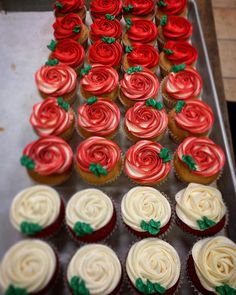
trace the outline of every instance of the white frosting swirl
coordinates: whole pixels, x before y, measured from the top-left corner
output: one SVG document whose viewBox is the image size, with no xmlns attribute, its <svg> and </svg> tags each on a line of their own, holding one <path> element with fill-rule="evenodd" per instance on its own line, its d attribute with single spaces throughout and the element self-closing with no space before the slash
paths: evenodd
<svg viewBox="0 0 236 295">
<path fill-rule="evenodd" d="M 114 251 L 108 247 L 104 245 L 98 244 L 91 244 L 82 247 L 78 250 L 72 258 L 69 264 L 67 271 L 67 278 L 69 283 L 73 276 L 77 276 L 85 281 L 86 288 L 88 289 L 91 295 L 105 295 L 109 294 L 116 288 L 120 281 L 122 272 L 120 261 Z"/>
<path fill-rule="evenodd" d="M 135 243 L 129 251 L 126 262 L 126 270 L 129 278 L 134 286 L 137 279 L 141 278 L 146 285 L 147 279 L 153 283 L 157 283 L 161 284 L 164 288 L 169 289 L 174 286 L 177 282 L 179 278 L 180 274 L 180 259 L 175 249 L 168 243 L 164 241 L 157 238 L 148 238 Z"/>
<path fill-rule="evenodd" d="M 105 226 L 111 219 L 113 215 L 114 210 L 112 202 L 108 196 L 100 190 L 91 188 L 89 189 L 81 190 L 72 196 L 67 205 L 66 210 L 66 222 L 72 230 L 74 226 L 78 221 L 90 224 L 93 230 L 98 230 Z"/>
<path fill-rule="evenodd" d="M 121 203 L 121 209 L 122 217 L 125 223 L 133 229 L 140 232 L 145 232 L 140 226 L 141 221 L 143 220 L 147 222 L 152 219 L 156 221 L 161 221 L 161 227 L 165 226 L 169 221 L 171 217 L 171 208 L 169 203 L 167 199 L 156 189 L 151 187 L 147 187 L 137 186 L 128 191 L 124 196 Z"/>
<path fill-rule="evenodd" d="M 5 292 L 11 283 L 15 287 L 26 289 L 28 293 L 34 293 L 38 292 L 47 286 L 54 274 L 56 270 L 56 266 L 57 262 L 56 256 L 52 248 L 46 243 L 40 240 L 34 239 L 29 240 L 24 240 L 19 242 L 14 245 L 8 250 L 4 256 L 0 266 L 0 283 L 1 287 Z"/>
<path fill-rule="evenodd" d="M 229 239 L 223 236 L 217 236 L 219 237 L 208 238 L 198 241 L 193 247 L 192 251 L 192 255 L 194 262 L 196 272 L 199 279 L 203 287 L 207 290 L 216 293 L 215 287 L 226 284 L 233 288 L 236 288 L 236 244 Z"/>
<path fill-rule="evenodd" d="M 10 219 L 12 224 L 16 229 L 20 231 L 20 226 L 23 221 L 26 221 L 31 223 L 35 223 L 39 225 L 43 228 L 45 228 L 50 225 L 58 218 L 60 211 L 61 204 L 61 200 L 59 195 L 56 190 L 48 186 L 44 185 L 36 185 L 31 187 L 30 187 L 23 190 L 16 195 L 11 205 L 10 212 Z"/>
<path fill-rule="evenodd" d="M 220 191 L 214 187 L 192 183 L 190 183 L 186 188 L 178 192 L 175 197 L 176 203 L 176 213 L 179 218 L 186 224 L 193 229 L 200 230 L 197 221 L 203 218 L 204 216 L 213 221 L 217 223 L 225 216 L 226 212 L 226 208 L 223 202 L 222 196 Z"/>
</svg>

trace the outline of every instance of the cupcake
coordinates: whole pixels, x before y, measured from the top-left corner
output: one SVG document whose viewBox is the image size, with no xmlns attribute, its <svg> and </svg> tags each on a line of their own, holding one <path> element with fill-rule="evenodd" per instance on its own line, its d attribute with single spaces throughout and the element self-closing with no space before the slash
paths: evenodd
<svg viewBox="0 0 236 295">
<path fill-rule="evenodd" d="M 156 238 L 149 238 L 136 242 L 130 249 L 126 261 L 126 270 L 129 282 L 134 290 L 140 294 L 166 294 L 171 295 L 176 291 L 180 278 L 181 265 L 179 256 L 173 246 L 163 240 Z"/>
<path fill-rule="evenodd" d="M 76 240 L 88 243 L 92 242 L 96 242 L 105 238 L 111 233 L 115 226 L 116 222 L 116 214 L 114 206 L 111 201 L 109 197 L 100 190 L 91 188 L 92 189 L 86 189 L 78 192 L 71 197 L 67 205 L 66 210 L 66 224 L 67 228 L 70 233 Z"/>
<path fill-rule="evenodd" d="M 84 0 L 58 0 L 60 1 L 55 1 L 54 6 L 54 12 L 56 17 L 60 17 L 64 16 L 69 13 L 74 13 L 78 15 L 84 21 L 85 21 L 86 15 L 86 11 L 85 4 Z"/>
<path fill-rule="evenodd" d="M 92 0 L 90 3 L 90 12 L 93 20 L 99 19 L 103 17 L 107 14 L 113 15 L 119 20 L 121 19 L 122 15 L 122 0 L 108 0 L 110 1 L 104 0 Z"/>
<path fill-rule="evenodd" d="M 159 34 L 158 37 L 158 41 L 159 49 L 162 49 L 168 41 L 189 41 L 190 38 L 192 34 L 192 26 L 190 22 L 185 18 L 180 16 L 170 15 L 163 15 L 159 24 L 158 29 Z"/>
<path fill-rule="evenodd" d="M 165 45 L 162 52 L 161 51 L 159 65 L 160 66 L 161 74 L 164 78 L 166 76 L 172 71 L 176 71 L 176 66 L 182 65 L 183 64 L 193 67 L 195 66 L 198 56 L 198 54 L 197 49 L 187 42 L 185 41 L 168 41 Z M 177 67 L 177 71 L 179 68 Z"/>
<path fill-rule="evenodd" d="M 51 53 L 49 57 L 51 59 L 56 59 L 61 63 L 65 64 L 71 67 L 75 70 L 77 74 L 79 74 L 82 66 L 83 66 L 84 62 L 85 53 L 84 49 L 79 43 L 72 39 L 66 39 L 58 41 L 52 40 L 51 39 L 51 43 L 47 46 L 51 51 Z"/>
<path fill-rule="evenodd" d="M 188 272 L 192 282 L 195 288 L 204 295 L 216 294 L 219 295 L 226 294 L 224 295 L 236 294 L 236 245 L 233 241 L 226 237 L 222 236 L 218 236 L 211 238 L 207 238 L 200 240 L 194 244 L 188 260 Z"/>
<path fill-rule="evenodd" d="M 80 135 L 86 138 L 92 136 L 99 136 L 104 137 L 110 139 L 114 137 L 117 133 L 119 129 L 120 115 L 120 111 L 118 107 L 114 102 L 101 98 L 92 97 L 88 99 L 86 104 L 79 106 L 78 111 L 77 129 Z"/>
<path fill-rule="evenodd" d="M 11 205 L 10 212 L 10 220 L 15 229 L 19 231 L 25 235 L 32 236 L 39 238 L 43 238 L 54 234 L 60 227 L 63 221 L 64 217 L 64 204 L 57 191 L 52 188 L 48 186 L 40 185 L 36 185 L 25 189 L 19 192 L 14 198 Z"/>
<path fill-rule="evenodd" d="M 149 70 L 140 66 L 132 67 L 125 73 L 123 78 L 120 82 L 120 100 L 125 107 L 128 108 L 132 106 L 137 102 L 144 102 L 151 98 L 156 99 L 158 94 L 159 87 L 159 83 L 158 79 L 155 74 L 154 74 Z"/>
<path fill-rule="evenodd" d="M 46 294 L 51 289 L 57 278 L 59 269 L 59 263 L 58 258 L 54 250 L 46 243 L 40 240 L 34 239 L 26 240 L 18 242 L 9 248 L 2 260 L 0 266 L 0 289 L 3 294 L 24 294 L 33 295 Z"/>
<path fill-rule="evenodd" d="M 126 49 L 126 54 L 124 55 L 123 62 L 123 67 L 124 71 L 126 71 L 131 67 L 137 66 L 139 65 L 142 67 L 148 68 L 150 70 L 154 73 L 158 72 L 157 71 L 158 66 L 159 62 L 159 54 L 157 49 L 151 45 L 138 43 L 135 43 L 131 46 L 127 46 Z"/>
<path fill-rule="evenodd" d="M 144 102 L 138 102 L 132 107 L 128 109 L 125 115 L 124 125 L 124 129 L 128 137 L 133 141 L 137 141 L 141 139 L 145 139 L 154 141 L 158 141 L 162 139 L 167 129 L 168 121 L 168 117 L 166 111 L 163 107 L 162 103 L 151 98 Z"/>
<path fill-rule="evenodd" d="M 182 16 L 186 18 L 187 18 L 187 11 L 188 13 L 187 4 L 187 0 L 157 0 L 157 9 L 155 18 L 156 22 L 157 27 L 158 26 L 164 14 L 165 15 L 169 16 L 171 15 Z"/>
<path fill-rule="evenodd" d="M 213 187 L 192 183 L 190 183 L 187 187 L 178 192 L 175 196 L 176 204 L 176 212 L 178 219 L 178 224 L 183 230 L 195 235 L 200 236 L 213 235 L 220 231 L 224 227 L 226 219 L 226 208 L 223 201 L 221 193 L 219 190 Z"/>
<path fill-rule="evenodd" d="M 174 109 L 171 110 L 168 115 L 168 126 L 171 137 L 176 141 L 181 141 L 190 136 L 203 137 L 208 136 L 213 125 L 214 121 L 214 115 L 211 107 L 202 101 L 194 99 L 192 100 L 190 99 L 185 102 L 180 100 L 177 103 Z"/>
<path fill-rule="evenodd" d="M 89 31 L 86 25 L 85 26 L 82 20 L 77 14 L 73 13 L 69 13 L 65 15 L 66 16 L 56 18 L 56 20 L 53 25 L 55 39 L 58 41 L 66 39 L 72 39 L 76 41 L 80 44 L 85 48 L 86 48 L 89 34 Z"/>
<path fill-rule="evenodd" d="M 86 245 L 77 250 L 70 261 L 67 270 L 66 278 L 68 283 L 71 294 L 75 295 L 78 294 L 91 294 L 114 295 L 118 294 L 122 281 L 122 269 L 121 264 L 116 254 L 110 247 L 100 244 L 92 244 L 90 245 Z"/>
<path fill-rule="evenodd" d="M 20 160 L 22 166 L 25 166 L 29 176 L 37 182 L 44 184 L 53 185 L 57 185 L 65 182 L 70 176 L 72 171 L 73 161 L 73 154 L 72 150 L 68 144 L 62 139 L 58 137 L 54 136 L 47 136 L 34 141 L 26 146 L 23 151 L 23 154 Z"/>
<path fill-rule="evenodd" d="M 104 37 L 114 38 L 118 41 L 120 42 L 122 33 L 122 26 L 119 20 L 116 19 L 114 15 L 106 14 L 105 15 L 105 16 L 99 19 L 96 19 L 90 27 L 90 38 L 92 42 L 94 42 L 100 40 Z"/>
<path fill-rule="evenodd" d="M 76 165 L 76 170 L 83 180 L 91 184 L 100 185 L 113 181 L 120 175 L 122 167 L 122 162 L 121 151 L 117 144 L 110 140 L 98 136 L 94 136 L 87 139 L 80 143 L 76 151 L 76 155 L 75 159 Z"/>
<path fill-rule="evenodd" d="M 163 79 L 161 85 L 161 92 L 164 103 L 166 107 L 170 109 L 174 108 L 176 104 L 179 100 L 186 101 L 190 99 L 199 99 L 202 91 L 202 78 L 200 74 L 194 69 L 184 64 L 177 65 L 179 66 L 174 66 L 172 70 L 168 75 L 168 76 Z"/>
<path fill-rule="evenodd" d="M 155 11 L 155 1 L 153 0 L 140 1 L 138 0 L 124 0 L 123 5 L 123 14 L 125 19 L 128 18 L 133 18 L 138 17 L 136 18 L 141 18 L 152 21 L 153 17 L 154 19 Z"/>
<path fill-rule="evenodd" d="M 124 45 L 127 46 L 133 45 L 133 43 L 139 43 L 153 45 L 153 47 L 156 43 L 158 35 L 158 30 L 154 23 L 152 21 L 144 19 L 138 18 L 133 18 L 131 19 L 126 19 L 126 29 L 123 35 L 122 40 Z"/>
<path fill-rule="evenodd" d="M 122 199 L 121 206 L 121 213 L 123 221 L 127 227 L 129 231 L 133 233 L 139 237 L 144 238 L 155 236 L 156 237 L 161 235 L 165 233 L 168 229 L 170 225 L 171 215 L 171 207 L 168 201 L 162 193 L 152 187 L 148 187 L 136 186 L 127 192 Z"/>
<path fill-rule="evenodd" d="M 165 181 L 169 174 L 171 169 L 171 161 L 172 157 L 169 152 L 169 150 L 158 143 L 153 142 L 148 140 L 140 140 L 134 145 L 129 148 L 127 152 L 125 157 L 124 168 L 126 175 L 134 182 L 143 185 L 150 185 L 152 186 L 159 185 Z"/>
<path fill-rule="evenodd" d="M 35 104 L 33 107 L 32 113 L 30 117 L 30 123 L 38 136 L 42 137 L 46 137 L 50 135 L 58 136 L 63 139 L 68 140 L 72 137 L 74 131 L 75 123 L 75 115 L 73 111 L 65 101 L 60 96 L 58 99 L 54 97 L 48 97 L 42 102 Z"/>
<path fill-rule="evenodd" d="M 100 40 L 96 41 L 89 47 L 88 52 L 88 63 L 92 65 L 95 64 L 101 64 L 106 67 L 110 66 L 118 70 L 120 67 L 122 56 L 122 47 L 120 43 L 114 38 L 106 37 L 104 37 Z"/>
<path fill-rule="evenodd" d="M 205 137 L 188 137 L 180 144 L 175 154 L 174 159 L 174 164 L 177 176 L 181 180 L 188 183 L 193 182 L 203 184 L 209 184 L 216 180 L 220 175 L 223 167 L 225 163 L 225 155 L 221 147 L 219 146 L 210 139 Z"/>
<path fill-rule="evenodd" d="M 98 64 L 94 64 L 91 66 L 87 66 L 81 71 L 80 90 L 81 95 L 86 99 L 93 96 L 97 96 L 112 100 L 116 99 L 118 95 L 119 86 L 119 76 L 116 70 L 109 66 L 104 67 L 104 65 Z"/>
<path fill-rule="evenodd" d="M 58 64 L 58 60 L 50 60 L 35 73 L 35 79 L 36 85 L 42 97 L 45 98 L 49 96 L 56 97 L 62 97 L 68 104 L 73 104 L 76 98 L 77 82 L 77 75 L 75 71 L 70 67 L 64 64 Z"/>
</svg>

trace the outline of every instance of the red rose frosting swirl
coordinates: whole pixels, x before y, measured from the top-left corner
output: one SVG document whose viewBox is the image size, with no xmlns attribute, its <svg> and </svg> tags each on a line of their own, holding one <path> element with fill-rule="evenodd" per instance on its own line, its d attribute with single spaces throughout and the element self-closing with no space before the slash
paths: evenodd
<svg viewBox="0 0 236 295">
<path fill-rule="evenodd" d="M 166 3 L 166 6 L 159 6 L 158 4 L 159 9 L 160 9 L 166 14 L 170 14 L 174 15 L 181 14 L 185 9 L 187 5 L 187 0 L 165 0 L 162 2 Z M 157 5 L 158 3 L 162 0 L 158 0 Z"/>
<path fill-rule="evenodd" d="M 198 100 L 194 99 L 196 100 L 188 100 L 179 113 L 175 112 L 174 114 L 174 118 L 177 125 L 181 127 L 181 128 L 190 132 L 193 134 L 201 134 L 207 132 L 212 128 L 214 121 L 214 117 L 212 109 L 205 103 L 202 101 Z"/>
<path fill-rule="evenodd" d="M 126 112 L 125 119 L 124 123 L 130 133 L 131 132 L 134 136 L 141 138 L 146 139 L 154 138 L 162 134 L 166 130 L 168 123 L 168 117 L 165 109 L 158 110 L 150 106 L 147 106 L 145 102 L 138 102 Z"/>
<path fill-rule="evenodd" d="M 112 20 L 109 20 L 104 17 L 100 18 L 102 19 L 96 19 L 90 28 L 90 35 L 93 42 L 102 39 L 103 36 L 110 37 L 117 39 L 121 38 L 122 30 L 121 22 L 116 19 Z"/>
<path fill-rule="evenodd" d="M 137 182 L 145 184 L 159 182 L 163 180 L 169 173 L 171 169 L 171 161 L 164 163 L 162 159 L 159 155 L 162 148 L 163 148 L 159 143 L 155 143 L 151 141 L 147 140 L 141 140 L 134 145 L 130 147 L 126 154 L 125 161 L 125 167 L 124 165 L 125 172 L 130 178 Z"/>
<path fill-rule="evenodd" d="M 62 139 L 58 137 L 54 136 L 50 136 L 41 138 L 27 145 L 23 151 L 23 155 L 27 156 L 34 161 L 35 164 L 34 171 L 41 175 L 45 175 L 60 174 L 67 172 L 72 166 L 73 158 L 73 153 L 69 145 Z"/>
<path fill-rule="evenodd" d="M 45 94 L 51 96 L 56 96 L 54 97 L 62 96 L 71 92 L 76 88 L 77 82 L 77 75 L 75 71 L 70 67 L 66 65 L 62 64 L 60 64 L 53 66 L 49 66 L 45 65 L 40 68 L 36 73 L 35 78 L 36 84 L 39 90 L 40 91 Z"/>
<path fill-rule="evenodd" d="M 132 50 L 131 52 L 127 54 L 127 59 L 130 66 L 135 66 L 140 65 L 143 67 L 149 68 L 149 69 L 154 67 L 158 64 L 159 60 L 159 54 L 156 48 L 155 49 L 152 45 L 144 44 L 138 44 L 138 43 L 132 45 Z"/>
<path fill-rule="evenodd" d="M 167 17 L 167 24 L 163 26 L 162 27 L 162 31 L 165 38 L 175 41 L 187 40 L 192 34 L 192 26 L 190 22 L 185 18 L 180 16 L 173 16 L 171 15 Z"/>
<path fill-rule="evenodd" d="M 131 74 L 125 73 L 124 76 L 123 80 L 120 81 L 121 92 L 129 99 L 135 101 L 145 101 L 149 98 L 154 98 L 157 96 L 159 87 L 159 82 L 156 76 L 149 70 L 144 68 L 141 72 L 135 72 Z"/>
<path fill-rule="evenodd" d="M 121 160 L 121 151 L 117 144 L 110 140 L 100 137 L 95 136 L 87 139 L 81 142 L 78 147 L 76 153 L 76 160 L 79 167 L 82 171 L 86 172 L 90 172 L 89 168 L 91 163 L 99 164 L 109 172 L 116 166 L 117 162 Z"/>
<path fill-rule="evenodd" d="M 119 77 L 117 71 L 113 68 L 109 66 L 104 67 L 104 65 L 98 64 L 93 64 L 91 69 L 88 74 L 84 75 L 80 81 L 81 84 L 85 90 L 96 96 L 103 95 L 101 94 L 113 92 L 112 91 L 117 87 L 119 81 Z"/>
<path fill-rule="evenodd" d="M 131 21 L 132 23 L 130 29 L 127 30 L 128 38 L 133 42 L 148 43 L 156 40 L 156 39 L 158 35 L 158 30 L 154 23 L 152 21 L 143 19 L 134 18 L 133 17 Z"/>
<path fill-rule="evenodd" d="M 168 77 L 166 79 L 166 92 L 172 97 L 177 100 L 185 100 L 196 97 L 197 98 L 199 97 L 202 90 L 202 79 L 200 75 L 195 69 L 188 67 L 185 68 L 185 69 L 176 73 L 173 72 L 169 73 Z"/>
<path fill-rule="evenodd" d="M 53 24 L 54 32 L 54 36 L 56 40 L 69 39 L 79 40 L 80 33 L 83 27 L 83 23 L 81 19 L 77 14 L 73 13 L 69 13 L 62 17 L 57 17 L 55 23 Z M 75 28 L 79 28 L 77 32 L 75 29 Z"/>
<path fill-rule="evenodd" d="M 98 136 L 108 136 L 118 128 L 120 120 L 120 111 L 118 107 L 114 102 L 101 98 L 97 98 L 97 101 L 91 104 L 86 103 L 86 104 L 79 106 L 78 111 L 78 125 L 87 131 L 95 134 Z"/>
<path fill-rule="evenodd" d="M 131 11 L 131 14 L 137 16 L 141 16 L 146 15 L 153 12 L 155 5 L 155 1 L 153 0 L 144 0 L 146 1 L 140 0 L 125 0 L 123 4 L 126 8 L 127 7 L 130 5 L 133 7 Z M 125 14 L 125 11 L 124 12 Z"/>
<path fill-rule="evenodd" d="M 57 99 L 53 97 L 49 97 L 40 103 L 38 103 L 33 106 L 33 110 L 30 118 L 30 122 L 33 127 L 36 131 L 39 136 L 43 137 L 51 135 L 60 135 L 69 128 L 72 123 L 74 119 L 74 114 L 70 111 L 66 112 L 62 107 L 58 105 Z"/>
<path fill-rule="evenodd" d="M 196 49 L 192 45 L 185 41 L 168 41 L 165 45 L 164 49 L 167 49 L 172 51 L 172 54 L 166 54 L 166 57 L 174 64 L 180 64 L 184 63 L 187 65 L 191 65 L 195 63 L 198 57 L 198 53 Z"/>
<path fill-rule="evenodd" d="M 225 161 L 225 155 L 221 147 L 214 143 L 211 139 L 203 137 L 188 137 L 180 144 L 177 150 L 177 154 L 180 161 L 184 162 L 182 157 L 187 155 L 192 157 L 195 163 L 196 170 L 191 172 L 196 175 L 208 177 L 212 176 L 218 173 L 223 168 Z"/>
<path fill-rule="evenodd" d="M 57 12 L 65 14 L 68 13 L 72 12 L 76 12 L 82 9 L 84 6 L 85 5 L 84 0 L 59 0 L 58 2 L 57 0 L 55 4 L 54 2 L 54 8 Z M 56 5 L 56 3 L 59 3 L 59 5 Z"/>
<path fill-rule="evenodd" d="M 111 67 L 119 66 L 121 61 L 122 55 L 122 47 L 119 42 L 115 42 L 111 44 L 106 43 L 101 40 L 99 40 L 95 42 L 89 47 L 88 54 L 88 58 L 90 63 L 95 64 L 93 63 L 98 63 L 102 64 L 106 66 L 113 66 Z"/>
<path fill-rule="evenodd" d="M 93 18 L 100 18 L 104 16 L 105 14 L 109 14 L 113 15 L 117 17 L 117 16 L 121 15 L 122 11 L 122 0 L 109 0 L 111 1 L 103 0 L 92 0 L 90 4 L 90 8 L 91 14 Z"/>
<path fill-rule="evenodd" d="M 84 59 L 85 53 L 84 49 L 79 43 L 72 39 L 66 39 L 57 42 L 55 50 L 51 53 L 50 57 L 53 58 L 57 59 L 62 63 L 72 67 L 73 68 L 75 68 L 82 64 Z"/>
</svg>

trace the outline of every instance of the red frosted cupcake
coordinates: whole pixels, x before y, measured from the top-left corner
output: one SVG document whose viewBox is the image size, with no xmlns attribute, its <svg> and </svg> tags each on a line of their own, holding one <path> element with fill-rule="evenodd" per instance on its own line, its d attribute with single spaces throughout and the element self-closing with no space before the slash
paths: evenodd
<svg viewBox="0 0 236 295">
<path fill-rule="evenodd" d="M 156 22 L 157 27 L 158 26 L 160 22 L 163 15 L 171 15 L 182 16 L 186 18 L 187 18 L 187 11 L 188 13 L 187 4 L 187 0 L 157 0 L 157 10 L 155 18 Z"/>
<path fill-rule="evenodd" d="M 186 18 L 178 16 L 170 15 L 163 15 L 159 27 L 158 25 L 158 30 L 159 34 L 158 37 L 158 41 L 159 49 L 162 49 L 166 43 L 166 42 L 171 41 L 189 41 L 190 38 L 192 34 L 192 26 L 191 24 Z"/>
<path fill-rule="evenodd" d="M 86 11 L 85 4 L 84 0 L 60 0 L 54 2 L 54 12 L 56 17 L 60 17 L 64 16 L 69 13 L 75 13 L 79 15 L 83 21 L 85 21 L 86 15 Z"/>
<path fill-rule="evenodd" d="M 110 139 L 114 137 L 117 133 L 119 129 L 120 115 L 120 111 L 118 107 L 114 102 L 101 98 L 92 97 L 88 99 L 86 104 L 79 106 L 78 111 L 78 116 L 77 125 L 78 131 L 81 136 L 86 138 L 92 136 L 101 136 Z"/>
<path fill-rule="evenodd" d="M 203 137 L 188 137 L 180 144 L 175 154 L 174 160 L 174 164 L 177 175 L 182 181 L 189 182 L 193 182 L 203 184 L 209 184 L 214 181 L 219 177 L 223 167 L 225 163 L 225 155 L 221 147 L 214 143 L 211 139 Z"/>
<path fill-rule="evenodd" d="M 161 92 L 164 103 L 166 107 L 170 109 L 175 107 L 176 103 L 180 100 L 185 101 L 185 102 L 190 99 L 199 99 L 202 91 L 202 78 L 198 72 L 194 69 L 185 65 L 186 64 L 181 64 L 174 67 L 167 77 L 162 80 L 161 87 Z"/>
<path fill-rule="evenodd" d="M 167 74 L 176 68 L 174 66 L 178 65 L 183 64 L 193 67 L 195 66 L 198 56 L 198 54 L 197 49 L 192 46 L 192 45 L 185 41 L 168 41 L 165 45 L 163 50 L 160 55 L 160 62 L 159 62 L 161 73 L 163 77 L 169 75 Z"/>
<path fill-rule="evenodd" d="M 134 145 L 129 148 L 126 154 L 124 168 L 126 175 L 133 181 L 139 184 L 144 185 L 148 185 L 152 186 L 159 185 L 166 179 L 170 172 L 171 168 L 171 161 L 172 157 L 168 149 L 157 143 L 147 140 L 140 140 Z"/>
<path fill-rule="evenodd" d="M 109 0 L 111 1 L 103 0 L 92 0 L 90 3 L 90 12 L 93 20 L 94 19 L 101 18 L 105 16 L 107 14 L 113 15 L 118 19 L 120 20 L 122 16 L 122 0 Z"/>
<path fill-rule="evenodd" d="M 51 40 L 51 42 L 47 47 L 52 51 L 49 57 L 51 59 L 56 59 L 61 63 L 65 64 L 73 68 L 76 72 L 78 75 L 80 72 L 80 70 L 83 65 L 84 61 L 85 53 L 84 49 L 79 43 L 72 39 L 65 39 L 57 42 L 53 40 Z"/>
<path fill-rule="evenodd" d="M 104 37 L 108 37 L 113 38 L 120 42 L 122 33 L 122 26 L 119 20 L 116 19 L 114 15 L 106 14 L 105 17 L 99 18 L 101 19 L 96 19 L 92 25 L 91 23 L 90 30 L 90 38 L 92 42 L 94 42 L 98 40 L 100 40 Z"/>
<path fill-rule="evenodd" d="M 120 99 L 122 103 L 125 107 L 129 107 L 133 106 L 137 102 L 144 102 L 150 98 L 156 98 L 158 94 L 159 86 L 159 82 L 155 74 L 154 74 L 148 69 L 139 66 L 135 67 L 132 67 L 125 73 L 123 78 L 120 82 Z"/>
<path fill-rule="evenodd" d="M 57 60 L 50 60 L 35 73 L 35 79 L 36 85 L 39 91 L 43 98 L 50 96 L 55 97 L 62 97 L 68 104 L 73 104 L 76 98 L 77 82 L 77 75 L 75 71 L 70 67 L 66 65 L 62 64 L 58 64 Z"/>
<path fill-rule="evenodd" d="M 154 73 L 158 72 L 157 71 L 158 66 L 159 62 L 159 54 L 157 49 L 151 45 L 145 44 L 136 43 L 131 46 L 127 46 L 126 49 L 126 54 L 124 55 L 123 62 L 123 68 L 126 72 L 130 67 L 138 66 L 139 65 L 143 67 L 147 68 L 153 72 Z"/>
<path fill-rule="evenodd" d="M 101 64 L 104 66 L 110 66 L 116 69 L 119 69 L 120 67 L 122 56 L 122 47 L 120 43 L 114 38 L 107 37 L 103 37 L 102 40 L 99 40 L 95 42 L 89 47 L 88 52 L 88 63 L 91 64 Z"/>
<path fill-rule="evenodd" d="M 26 167 L 28 173 L 31 178 L 36 181 L 43 184 L 54 185 L 60 184 L 64 182 L 70 177 L 72 169 L 73 163 L 73 153 L 69 145 L 62 139 L 58 137 L 54 136 L 46 136 L 48 137 L 41 138 L 27 145 L 23 151 L 23 154 L 21 158 L 21 165 Z"/>
<path fill-rule="evenodd" d="M 154 46 L 157 40 L 158 34 L 158 30 L 154 23 L 152 21 L 138 18 L 133 18 L 131 19 L 126 19 L 126 30 L 123 35 L 122 40 L 125 46 L 131 45 L 134 43 L 139 43 L 152 45 Z"/>
<path fill-rule="evenodd" d="M 110 140 L 100 137 L 95 136 L 87 139 L 82 142 L 78 147 L 76 151 L 76 155 L 75 159 L 76 163 L 76 169 L 81 178 L 87 182 L 92 184 L 101 185 L 112 181 L 116 179 L 120 175 L 122 167 L 122 160 L 121 151 L 117 144 Z"/>
<path fill-rule="evenodd" d="M 158 141 L 162 139 L 167 129 L 168 121 L 168 117 L 166 111 L 163 107 L 162 103 L 150 98 L 145 102 L 138 102 L 132 107 L 128 109 L 125 115 L 124 126 L 125 131 L 127 135 L 131 140 L 136 141 L 142 139 L 146 139 L 154 141 Z"/>
<path fill-rule="evenodd" d="M 153 0 L 139 1 L 141 0 L 124 0 L 123 5 L 123 12 L 124 18 L 135 18 L 133 17 L 143 18 L 148 20 L 152 20 L 154 16 L 155 12 L 155 1 Z"/>
<path fill-rule="evenodd" d="M 72 109 L 70 108 L 68 103 L 64 102 L 62 98 L 48 97 L 42 102 L 34 105 L 32 113 L 30 117 L 30 122 L 36 133 L 41 137 L 45 137 L 51 135 L 57 136 L 62 138 L 68 141 L 72 136 L 74 131 L 75 123 L 75 115 Z"/>
<path fill-rule="evenodd" d="M 63 17 L 58 17 L 53 25 L 54 31 L 54 36 L 57 41 L 65 39 L 72 39 L 76 41 L 84 47 L 86 47 L 89 33 L 89 31 L 82 21 L 82 20 L 77 14 L 73 13 L 69 13 Z"/>
<path fill-rule="evenodd" d="M 186 102 L 182 101 L 178 101 L 174 109 L 172 109 L 168 115 L 169 120 L 168 121 L 168 126 L 170 133 L 171 137 L 176 141 L 181 141 L 190 136 L 198 136 L 196 137 L 208 136 L 213 125 L 214 121 L 214 115 L 212 109 L 207 104 L 202 101 L 194 99 L 195 100 L 187 100 Z"/>
<path fill-rule="evenodd" d="M 118 92 L 119 77 L 117 71 L 113 68 L 109 66 L 104 67 L 104 65 L 98 64 L 93 64 L 92 66 L 88 66 L 84 68 L 81 72 L 80 89 L 81 95 L 86 99 L 92 96 L 100 96 L 107 99 L 114 100 L 117 98 Z"/>
</svg>

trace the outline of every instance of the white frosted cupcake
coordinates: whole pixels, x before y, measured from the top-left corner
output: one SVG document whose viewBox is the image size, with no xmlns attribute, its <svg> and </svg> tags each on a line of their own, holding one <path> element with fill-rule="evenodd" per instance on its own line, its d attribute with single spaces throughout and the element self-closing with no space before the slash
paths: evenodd
<svg viewBox="0 0 236 295">
<path fill-rule="evenodd" d="M 40 240 L 34 239 L 29 240 L 24 240 L 17 243 L 10 248 L 5 254 L 0 265 L 0 289 L 2 290 L 1 294 L 12 294 L 29 295 L 46 294 L 55 280 L 59 269 L 59 265 L 57 257 L 53 249 L 46 243 Z"/>
<path fill-rule="evenodd" d="M 31 236 L 43 238 L 44 237 L 51 235 L 60 228 L 64 218 L 64 204 L 62 200 L 56 190 L 48 186 L 44 185 L 37 185 L 30 187 L 23 190 L 18 193 L 13 200 L 10 210 L 10 220 L 14 228 L 26 235 Z"/>
<path fill-rule="evenodd" d="M 150 187 L 141 186 L 137 186 L 128 191 L 124 196 L 121 203 L 121 210 L 122 218 L 125 224 L 131 232 L 140 237 L 145 238 L 145 237 L 158 236 L 162 235 L 163 233 L 167 231 L 170 225 L 171 217 L 171 207 L 168 201 L 164 195 L 154 188 Z"/>
<path fill-rule="evenodd" d="M 180 259 L 175 249 L 168 243 L 160 239 L 154 238 L 148 238 L 135 243 L 130 249 L 126 261 L 126 270 L 129 281 L 134 289 L 141 294 L 173 294 L 176 290 L 179 282 L 181 266 L 180 263 Z"/>
<path fill-rule="evenodd" d="M 100 190 L 92 188 L 88 189 L 82 190 L 72 196 L 67 205 L 66 210 L 66 224 L 69 231 L 76 240 L 84 242 L 95 242 L 103 239 L 109 235 L 115 227 L 116 221 L 116 212 L 113 204 L 110 198 L 104 193 Z"/>
<path fill-rule="evenodd" d="M 220 231 L 224 227 L 226 220 L 226 208 L 222 198 L 221 192 L 217 189 L 213 187 L 209 186 L 192 183 L 190 183 L 187 187 L 177 193 L 175 197 L 176 203 L 176 213 L 178 218 L 177 220 L 179 225 L 183 230 L 191 233 L 195 235 L 202 236 L 212 235 Z"/>
<path fill-rule="evenodd" d="M 89 295 L 104 295 L 117 294 L 119 290 L 121 284 L 122 278 L 122 268 L 119 260 L 116 254 L 112 249 L 107 246 L 99 244 L 91 244 L 82 247 L 75 253 L 70 262 L 68 266 L 67 273 L 67 280 L 71 293 L 75 295 L 80 294 Z M 79 294 L 78 290 L 82 290 Z"/>
<path fill-rule="evenodd" d="M 194 285 L 201 294 L 206 295 L 214 294 L 221 295 L 232 295 L 236 294 L 236 244 L 229 239 L 223 236 L 216 237 L 203 239 L 197 242 L 193 247 L 190 255 L 188 261 L 188 269 L 189 275 Z"/>
</svg>

